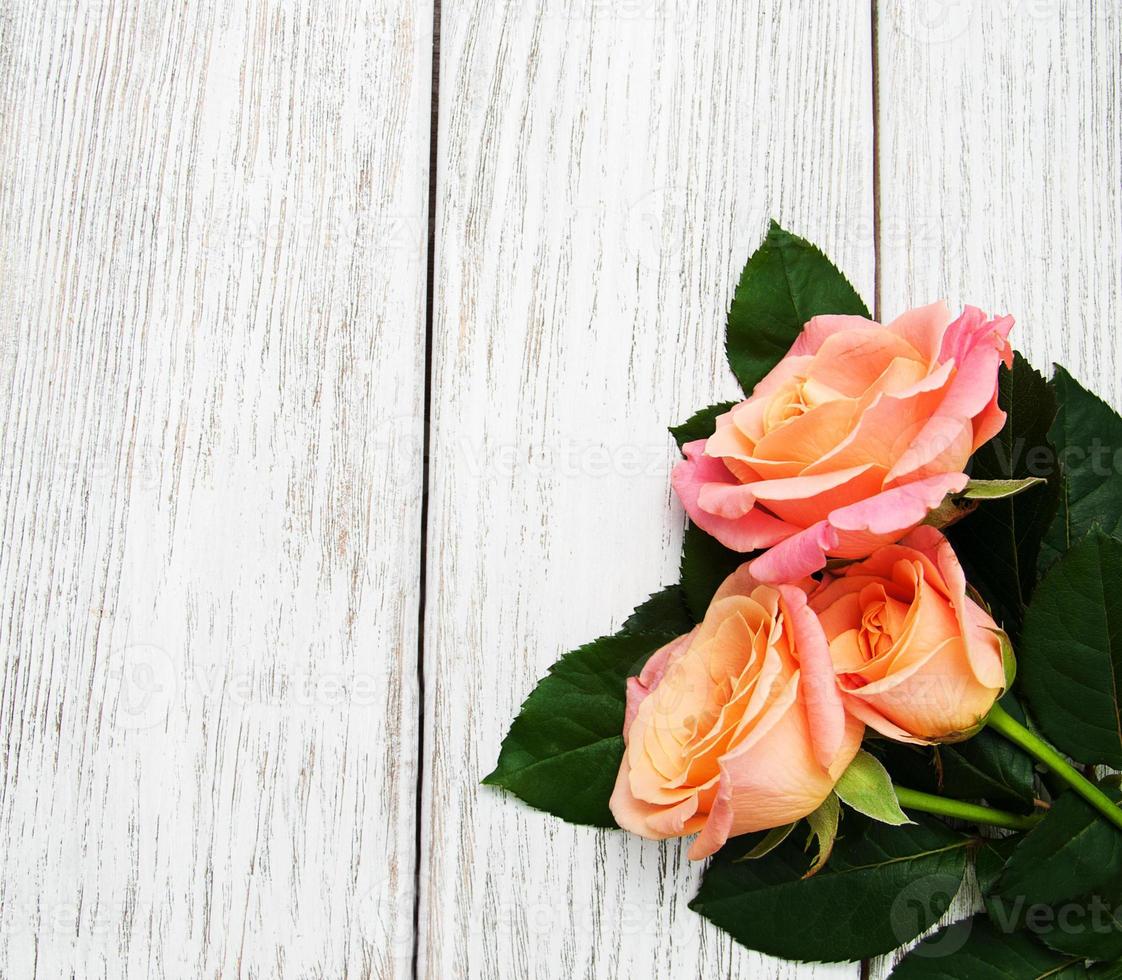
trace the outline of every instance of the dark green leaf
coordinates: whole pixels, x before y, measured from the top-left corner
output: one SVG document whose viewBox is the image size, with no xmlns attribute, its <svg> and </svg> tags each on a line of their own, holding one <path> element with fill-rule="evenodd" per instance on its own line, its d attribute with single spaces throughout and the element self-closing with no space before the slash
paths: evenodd
<svg viewBox="0 0 1122 980">
<path fill-rule="evenodd" d="M 753 556 L 732 551 L 690 522 L 685 529 L 681 567 L 681 585 L 689 612 L 698 623 L 702 620 L 713 596 L 725 579 L 743 563 L 750 560 Z"/>
<path fill-rule="evenodd" d="M 1072 791 L 1059 797 L 1040 823 L 1019 841 L 987 899 L 987 907 L 994 922 L 1004 929 L 1026 928 L 1055 950 L 1096 959 L 1115 959 L 1122 956 L 1122 834 Z"/>
<path fill-rule="evenodd" d="M 1054 381 L 1058 407 L 1055 421 L 1049 434 L 1060 464 L 1061 480 L 1058 508 L 1054 519 L 1045 536 L 1041 557 L 1042 567 L 1047 568 L 1095 526 L 1110 535 L 1122 533 L 1122 473 L 1119 469 L 1122 447 L 1122 418 L 1098 397 L 1085 389 L 1062 367 L 1056 366 Z"/>
<path fill-rule="evenodd" d="M 994 892 L 1005 901 L 1024 896 L 1028 902 L 1047 903 L 1065 899 L 1117 877 L 1122 864 L 1122 834 L 1072 790 L 1059 797 L 1037 825 L 1023 837 L 1008 861 Z"/>
<path fill-rule="evenodd" d="M 679 425 L 670 427 L 671 432 L 680 448 L 689 442 L 707 438 L 715 432 L 717 417 L 725 413 L 735 406 L 736 402 L 723 402 L 698 411 L 687 420 Z"/>
<path fill-rule="evenodd" d="M 638 633 L 624 632 L 600 639 L 574 650 L 555 663 L 524 703 L 501 748 L 498 765 L 483 781 L 509 790 L 531 805 L 574 823 L 606 827 L 615 827 L 608 805 L 623 753 L 622 729 L 626 702 L 626 678 L 639 672 L 651 653 L 679 634 L 675 629 Z M 649 609 L 652 600 L 639 609 Z"/>
<path fill-rule="evenodd" d="M 1008 860 L 1022 839 L 1019 835 L 1012 835 L 1007 837 L 983 839 L 974 850 L 975 873 L 979 889 L 985 898 L 991 895 L 999 880 Z"/>
<path fill-rule="evenodd" d="M 746 393 L 750 393 L 758 383 L 787 352 L 807 321 L 819 314 L 851 314 L 869 317 L 868 309 L 848 281 L 817 247 L 783 229 L 773 221 L 762 245 L 748 260 L 737 286 L 729 311 L 726 348 L 730 365 Z"/>
<path fill-rule="evenodd" d="M 959 888 L 965 872 L 969 840 L 936 821 L 921 817 L 918 823 L 892 827 L 849 814 L 828 864 L 812 878 L 802 879 L 810 864 L 807 855 L 789 839 L 760 860 L 737 862 L 741 850 L 751 844 L 734 841 L 721 850 L 706 872 L 699 893 L 689 906 L 725 930 L 745 946 L 772 955 L 803 961 L 846 961 L 887 953 L 923 932 L 945 912 Z"/>
<path fill-rule="evenodd" d="M 624 623 L 623 631 L 631 633 L 663 633 L 676 636 L 690 631 L 695 624 L 690 616 L 685 600 L 685 596 L 680 585 L 674 585 L 665 588 L 659 592 L 652 595 L 632 613 Z"/>
<path fill-rule="evenodd" d="M 973 583 L 980 588 L 998 620 L 1014 638 L 1019 634 L 1023 611 L 1036 584 L 1038 556 L 1042 536 L 1055 510 L 1059 486 L 1053 455 L 1048 443 L 1048 432 L 1056 413 L 1055 395 L 1043 377 L 1017 353 L 1012 370 L 1002 369 L 999 384 L 999 403 L 1008 415 L 1003 430 L 973 456 L 970 475 L 977 480 L 1016 480 L 1043 476 L 1048 482 L 1010 498 L 985 502 L 978 510 L 946 531 Z"/>
<path fill-rule="evenodd" d="M 1073 547 L 1050 571 L 1039 585 L 1027 612 L 1018 657 L 1022 690 L 1042 731 L 1056 746 L 1080 762 L 1122 767 L 1122 723 L 1119 716 L 1119 694 L 1122 683 L 1122 542 L 1094 531 Z"/>
<path fill-rule="evenodd" d="M 942 793 L 941 765 L 936 750 L 929 747 L 908 745 L 883 739 L 871 738 L 864 746 L 884 764 L 894 784 L 930 793 Z"/>
<path fill-rule="evenodd" d="M 754 860 L 764 857 L 787 839 L 796 828 L 797 821 L 768 830 L 748 851 L 741 856 L 738 860 Z"/>
<path fill-rule="evenodd" d="M 970 739 L 956 745 L 943 746 L 940 750 L 944 781 L 944 794 L 960 799 L 983 800 L 994 805 L 1003 805 L 1026 811 L 1031 810 L 1034 790 L 1034 772 L 1031 760 L 1005 740 L 991 732 L 984 730 Z"/>
<path fill-rule="evenodd" d="M 1023 932 L 1005 933 L 986 917 L 978 915 L 943 928 L 910 951 L 893 970 L 890 980 L 1045 980 L 1086 980 L 1090 975 L 1079 958 L 1057 953 L 1044 947 L 1031 936 Z"/>
<path fill-rule="evenodd" d="M 1033 762 L 1026 754 L 1000 735 L 983 728 L 973 737 L 960 743 L 942 746 L 938 749 L 943 772 L 944 794 L 963 799 L 980 799 L 995 805 L 1010 806 L 1017 809 L 1031 810 L 1036 793 Z M 1023 710 L 1010 693 L 999 702 L 1012 716 L 1023 723 L 1025 719 Z"/>
</svg>

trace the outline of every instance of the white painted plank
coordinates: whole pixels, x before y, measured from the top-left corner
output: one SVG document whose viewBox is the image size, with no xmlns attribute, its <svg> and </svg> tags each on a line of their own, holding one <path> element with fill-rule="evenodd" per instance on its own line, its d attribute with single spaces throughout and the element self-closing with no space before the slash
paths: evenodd
<svg viewBox="0 0 1122 980">
<path fill-rule="evenodd" d="M 1113 0 L 1095 4 L 1062 0 L 932 3 L 927 0 L 885 0 L 878 5 L 878 38 L 880 277 L 882 315 L 891 316 L 907 307 L 945 296 L 955 308 L 967 303 L 1016 316 L 1014 343 L 1042 371 L 1059 361 L 1115 406 L 1122 404 L 1122 336 L 1117 327 L 1122 315 L 1122 145 L 1118 126 L 1122 115 L 1122 7 Z M 971 889 L 947 917 L 959 918 L 971 909 Z M 873 978 L 887 976 L 892 958 L 874 963 Z"/>
<path fill-rule="evenodd" d="M 665 426 L 737 390 L 723 359 L 723 318 L 736 277 L 772 215 L 825 245 L 872 301 L 871 28 L 868 3 L 822 4 L 703 2 L 487 3 L 452 0 L 443 5 L 435 289 L 431 508 L 426 635 L 426 739 L 420 975 L 424 977 L 856 977 L 858 967 L 797 967 L 748 953 L 686 909 L 702 870 L 686 861 L 684 848 L 571 827 L 477 784 L 492 766 L 510 721 L 533 684 L 562 652 L 618 626 L 633 606 L 676 575 L 682 511 L 671 499 L 667 477 L 675 454 Z"/>
<path fill-rule="evenodd" d="M 938 297 L 1015 315 L 1013 341 L 1040 370 L 1058 361 L 1115 405 L 1122 404 L 1122 333 L 1116 328 L 1122 313 L 1122 88 L 1122 3 L 1069 0 L 966 0 L 956 3 L 930 3 L 925 0 L 884 0 L 878 17 L 881 264 L 881 296 L 885 314 Z"/>
<path fill-rule="evenodd" d="M 12 977 L 407 977 L 411 968 L 421 416 L 424 350 L 424 259 L 432 12 L 430 0 L 263 0 L 121 3 L 9 3 L 0 19 L 0 167 L 2 359 L 0 542 L 3 778 L 0 799 L 0 974 Z"/>
</svg>

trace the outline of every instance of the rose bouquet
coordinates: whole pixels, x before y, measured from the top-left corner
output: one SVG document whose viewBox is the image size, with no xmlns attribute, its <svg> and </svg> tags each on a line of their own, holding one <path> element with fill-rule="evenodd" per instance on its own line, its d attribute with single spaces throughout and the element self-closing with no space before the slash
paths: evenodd
<svg viewBox="0 0 1122 980">
<path fill-rule="evenodd" d="M 692 908 L 755 950 L 796 960 L 845 961 L 887 953 L 923 935 L 946 913 L 971 868 L 982 901 L 974 916 L 946 926 L 910 951 L 894 970 L 899 977 L 1122 977 L 1122 814 L 1118 780 L 1103 768 L 1122 769 L 1122 419 L 1059 367 L 1048 381 L 1009 347 L 1013 319 L 933 304 L 876 324 L 851 286 L 818 249 L 774 224 L 735 288 L 727 325 L 727 357 L 747 399 L 705 409 L 671 430 L 683 454 L 670 479 L 687 515 L 679 582 L 640 604 L 620 631 L 563 656 L 526 700 L 486 781 L 575 824 L 620 828 L 653 840 L 690 836 L 689 859 L 711 859 Z"/>
</svg>

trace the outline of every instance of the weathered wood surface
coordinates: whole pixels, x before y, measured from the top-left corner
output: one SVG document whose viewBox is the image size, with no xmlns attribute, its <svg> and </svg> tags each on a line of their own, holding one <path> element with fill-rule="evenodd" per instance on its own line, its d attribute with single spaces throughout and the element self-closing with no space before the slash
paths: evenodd
<svg viewBox="0 0 1122 980">
<path fill-rule="evenodd" d="M 427 0 L 16 3 L 0 13 L 0 173 L 3 427 L 0 433 L 0 625 L 4 654 L 0 711 L 0 975 L 7 977 L 403 977 L 410 974 L 417 734 L 417 648 L 427 180 L 432 12 Z"/>
<path fill-rule="evenodd" d="M 940 295 L 956 306 L 966 302 L 1017 317 L 1013 342 L 1042 371 L 1059 361 L 1114 405 L 1122 404 L 1122 336 L 1115 326 L 1122 311 L 1122 68 L 1122 5 L 1116 2 L 1083 3 L 1060 0 L 945 3 L 884 2 L 878 15 L 880 292 L 885 313 Z"/>
<path fill-rule="evenodd" d="M 735 280 L 772 214 L 825 245 L 871 299 L 873 286 L 871 32 L 868 4 L 596 3 L 565 6 L 545 1 L 486 5 L 447 1 L 443 6 L 437 191 L 431 496 L 426 637 L 426 740 L 420 974 L 427 977 L 857 977 L 857 967 L 797 967 L 747 952 L 685 908 L 700 876 L 682 848 L 567 826 L 476 783 L 490 769 L 512 716 L 541 673 L 565 650 L 618 626 L 633 606 L 676 575 L 682 513 L 667 482 L 675 450 L 665 428 L 699 407 L 737 393 L 723 355 L 723 319 Z"/>
<path fill-rule="evenodd" d="M 433 977 L 857 977 L 859 968 L 787 965 L 744 951 L 685 908 L 700 875 L 681 848 L 569 827 L 478 786 L 521 699 L 560 652 L 617 626 L 635 603 L 675 576 L 682 517 L 667 488 L 673 449 L 665 428 L 699 406 L 737 394 L 721 352 L 724 311 L 738 271 L 772 215 L 823 245 L 885 316 L 940 296 L 1016 315 L 1016 342 L 1039 368 L 1059 359 L 1117 406 L 1122 403 L 1119 283 L 1122 279 L 1122 10 L 1115 1 L 761 3 L 669 0 L 446 0 L 442 12 L 433 281 L 426 280 L 433 0 L 10 2 L 0 14 L 0 648 L 4 652 L 0 716 L 0 975 L 16 977 L 409 977 Z M 428 542 L 421 555 L 426 343 L 432 352 Z M 424 650 L 417 631 L 422 568 L 427 580 Z M 419 932 L 412 919 L 419 815 Z M 414 681 L 423 658 L 424 705 Z"/>
</svg>

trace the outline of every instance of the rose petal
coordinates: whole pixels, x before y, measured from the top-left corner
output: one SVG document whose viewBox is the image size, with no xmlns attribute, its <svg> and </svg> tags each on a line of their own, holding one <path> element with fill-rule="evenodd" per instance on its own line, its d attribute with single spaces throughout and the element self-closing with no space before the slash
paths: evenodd
<svg viewBox="0 0 1122 980">
<path fill-rule="evenodd" d="M 969 419 L 936 415 L 928 420 L 918 435 L 885 478 L 885 485 L 890 486 L 904 482 L 912 482 L 942 473 L 961 471 L 967 463 L 973 450 L 974 433 L 973 424 Z"/>
<path fill-rule="evenodd" d="M 631 725 L 643 700 L 656 689 L 668 669 L 688 648 L 697 631 L 696 629 L 673 640 L 659 649 L 648 659 L 638 677 L 628 678 L 626 693 L 626 705 L 623 735 L 626 743 Z"/>
<path fill-rule="evenodd" d="M 877 328 L 881 325 L 864 317 L 849 315 L 818 315 L 808 321 L 790 349 L 789 356 L 815 355 L 829 336 L 842 331 L 854 329 Z"/>
<path fill-rule="evenodd" d="M 735 520 L 742 518 L 749 514 L 755 505 L 756 499 L 752 488 L 755 484 L 734 484 L 711 482 L 701 485 L 698 494 L 698 507 L 704 512 L 714 517 Z"/>
<path fill-rule="evenodd" d="M 850 398 L 858 398 L 874 385 L 895 359 L 903 359 L 924 362 L 922 356 L 906 339 L 880 326 L 836 332 L 825 339 L 808 369 L 809 377 Z"/>
<path fill-rule="evenodd" d="M 889 469 L 905 451 L 942 402 L 953 371 L 953 365 L 945 365 L 938 368 L 920 382 L 894 394 L 880 393 L 865 407 L 849 435 L 818 460 L 805 468 L 806 475 L 862 464 L 873 461 Z"/>
<path fill-rule="evenodd" d="M 755 387 L 748 401 L 754 401 L 759 398 L 769 395 L 787 383 L 791 378 L 802 375 L 811 361 L 811 356 L 803 356 L 802 352 L 795 350 L 798 341 L 776 365 Z"/>
<path fill-rule="evenodd" d="M 723 759 L 720 785 L 711 810 L 710 820 L 687 853 L 690 859 L 698 860 L 714 854 L 729 837 L 784 825 L 806 816 L 819 807 L 832 790 L 837 780 L 856 754 L 861 742 L 865 726 L 857 719 L 847 715 L 842 742 L 833 766 L 822 768 L 813 757 L 806 715 L 796 706 L 786 705 L 777 711 L 777 719 L 760 738 L 730 754 Z"/>
<path fill-rule="evenodd" d="M 870 704 L 862 700 L 857 695 L 850 693 L 844 696 L 845 707 L 848 713 L 879 733 L 889 739 L 910 744 L 923 745 L 933 744 L 931 740 L 920 738 L 911 734 L 886 718 Z"/>
<path fill-rule="evenodd" d="M 756 499 L 763 502 L 769 512 L 792 525 L 805 527 L 824 519 L 835 509 L 867 499 L 881 490 L 885 474 L 884 470 L 872 463 L 827 473 L 776 480 L 761 481 L 751 484 L 751 492 Z"/>
<path fill-rule="evenodd" d="M 990 319 L 978 308 L 967 306 L 962 314 L 948 329 L 943 341 L 940 358 L 943 363 L 953 361 L 956 366 L 956 375 L 938 414 L 970 420 L 984 411 L 991 402 L 997 386 L 998 366 L 1003 363 L 1011 367 L 1012 350 L 1006 338 L 1014 323 L 1012 316 Z"/>
<path fill-rule="evenodd" d="M 727 547 L 735 551 L 748 552 L 772 545 L 798 530 L 755 507 L 741 518 L 732 519 L 712 514 L 702 508 L 699 500 L 702 488 L 709 483 L 740 484 L 720 461 L 704 455 L 704 439 L 687 444 L 684 448 L 686 459 L 675 466 L 672 475 L 672 485 L 692 521 Z"/>
<path fill-rule="evenodd" d="M 808 607 L 805 591 L 789 585 L 780 585 L 778 589 L 783 599 L 795 639 L 801 675 L 800 698 L 806 709 L 816 760 L 826 769 L 832 764 L 841 748 L 845 730 L 845 714 L 837 684 L 829 647 L 821 625 L 815 615 Z"/>
<path fill-rule="evenodd" d="M 1006 413 L 999 406 L 999 389 L 995 388 L 992 398 L 986 407 L 973 421 L 974 437 L 971 451 L 975 451 L 999 433 L 1005 425 L 1006 419 Z"/>
<path fill-rule="evenodd" d="M 785 539 L 750 563 L 751 572 L 760 582 L 777 583 L 798 581 L 822 569 L 826 565 L 828 551 L 836 547 L 838 540 L 837 531 L 826 521 L 821 521 Z"/>
<path fill-rule="evenodd" d="M 829 515 L 829 524 L 839 532 L 867 532 L 878 535 L 891 534 L 900 535 L 924 520 L 929 513 L 939 505 L 947 494 L 961 491 L 969 480 L 965 473 L 944 473 L 888 490 L 860 502 L 834 511 Z"/>
<path fill-rule="evenodd" d="M 911 547 L 924 547 L 931 552 L 944 580 L 962 632 L 970 665 L 977 681 L 985 687 L 997 690 L 1004 688 L 1005 680 L 1000 641 L 992 631 L 997 628 L 993 619 L 966 594 L 966 578 L 950 542 L 934 528 L 926 528 L 923 534 L 914 533 L 909 537 L 917 542 Z"/>
<path fill-rule="evenodd" d="M 888 324 L 886 328 L 905 338 L 932 364 L 936 362 L 946 331 L 954 318 L 945 301 L 941 300 L 926 306 L 917 307 L 902 314 Z"/>
<path fill-rule="evenodd" d="M 747 596 L 751 595 L 760 583 L 755 578 L 752 574 L 748 563 L 743 563 L 723 581 L 711 601 L 711 605 L 725 598 L 736 595 Z"/>
</svg>

